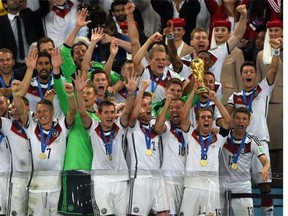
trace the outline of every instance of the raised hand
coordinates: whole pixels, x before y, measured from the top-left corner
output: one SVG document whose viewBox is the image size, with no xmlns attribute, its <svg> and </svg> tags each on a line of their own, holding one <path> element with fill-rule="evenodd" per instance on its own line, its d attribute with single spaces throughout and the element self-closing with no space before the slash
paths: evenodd
<svg viewBox="0 0 288 216">
<path fill-rule="evenodd" d="M 159 42 L 163 40 L 163 36 L 158 32 L 156 32 L 151 36 L 150 36 L 149 40 L 151 41 L 152 40 L 154 42 Z"/>
<path fill-rule="evenodd" d="M 143 80 L 141 84 L 141 90 L 145 91 L 148 86 L 149 86 L 150 82 L 147 80 Z"/>
<path fill-rule="evenodd" d="M 91 38 L 91 42 L 96 42 L 96 43 L 100 41 L 103 37 L 104 35 L 103 30 L 104 29 L 99 27 L 98 29 L 97 27 L 92 30 Z"/>
<path fill-rule="evenodd" d="M 132 15 L 135 9 L 135 4 L 131 2 L 129 2 L 124 6 L 125 12 L 127 15 Z"/>
<path fill-rule="evenodd" d="M 167 26 L 163 31 L 163 35 L 173 34 L 173 22 L 171 21 L 169 21 Z"/>
<path fill-rule="evenodd" d="M 65 83 L 64 86 L 64 90 L 65 90 L 67 94 L 73 94 L 74 92 L 74 88 L 72 83 Z"/>
<path fill-rule="evenodd" d="M 166 97 L 165 105 L 166 104 L 169 106 L 172 102 L 172 98 L 173 100 L 174 96 L 170 94 L 167 94 Z"/>
<path fill-rule="evenodd" d="M 62 57 L 61 56 L 61 50 L 58 48 L 54 48 L 51 55 L 51 61 L 52 65 L 54 68 L 58 68 L 62 65 L 63 61 Z"/>
<path fill-rule="evenodd" d="M 126 90 L 127 88 L 128 93 L 130 93 L 130 94 L 135 92 L 137 88 L 138 84 L 139 77 L 137 77 L 135 71 L 133 70 L 130 75 L 127 76 L 127 82 L 125 84 Z"/>
<path fill-rule="evenodd" d="M 86 19 L 88 15 L 88 9 L 86 8 L 82 8 L 78 13 L 77 15 L 76 26 L 81 27 L 82 27 L 86 25 L 92 21 L 90 20 L 86 21 Z"/>
<path fill-rule="evenodd" d="M 35 49 L 30 50 L 30 51 L 26 59 L 26 64 L 27 68 L 32 69 L 32 70 L 36 67 L 38 55 L 36 47 Z"/>
<path fill-rule="evenodd" d="M 116 56 L 117 52 L 118 54 L 119 47 L 118 43 L 116 39 L 113 39 L 110 46 L 110 54 L 113 54 L 111 55 Z"/>
<path fill-rule="evenodd" d="M 17 92 L 21 89 L 22 83 L 21 81 L 17 80 L 13 80 L 12 83 L 11 88 L 12 92 Z"/>
<path fill-rule="evenodd" d="M 283 46 L 283 38 L 276 38 L 274 39 L 270 39 L 270 41 L 269 42 L 271 47 L 275 49 L 282 48 Z"/>
<path fill-rule="evenodd" d="M 75 79 L 73 79 L 75 86 L 75 88 L 77 92 L 81 92 L 86 86 L 89 80 L 90 79 L 84 80 L 81 72 L 79 70 L 76 74 L 75 72 Z"/>
<path fill-rule="evenodd" d="M 245 4 L 243 4 L 239 5 L 236 9 L 241 15 L 245 15 L 246 16 L 247 15 L 247 11 L 246 6 Z"/>
<path fill-rule="evenodd" d="M 47 91 L 46 92 L 44 96 L 45 99 L 51 101 L 49 102 L 53 102 L 53 101 L 55 94 L 55 90 L 53 89 L 51 89 Z"/>
</svg>

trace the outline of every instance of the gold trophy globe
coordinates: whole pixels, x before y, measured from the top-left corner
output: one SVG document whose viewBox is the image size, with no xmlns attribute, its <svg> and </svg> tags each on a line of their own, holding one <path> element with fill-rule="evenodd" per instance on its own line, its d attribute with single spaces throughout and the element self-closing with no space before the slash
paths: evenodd
<svg viewBox="0 0 288 216">
<path fill-rule="evenodd" d="M 197 94 L 208 93 L 209 91 L 209 89 L 205 86 L 204 81 L 204 62 L 203 60 L 199 58 L 196 58 L 192 60 L 190 65 L 192 70 L 193 76 L 194 74 L 195 81 L 198 81 L 199 86 L 197 90 Z"/>
</svg>

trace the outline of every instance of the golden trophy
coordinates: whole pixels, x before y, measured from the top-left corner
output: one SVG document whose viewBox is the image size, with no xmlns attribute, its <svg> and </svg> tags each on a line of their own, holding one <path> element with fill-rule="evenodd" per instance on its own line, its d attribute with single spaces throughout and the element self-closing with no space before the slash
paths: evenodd
<svg viewBox="0 0 288 216">
<path fill-rule="evenodd" d="M 205 93 L 209 92 L 209 89 L 205 86 L 204 81 L 204 62 L 203 60 L 199 58 L 196 58 L 192 60 L 190 65 L 195 79 L 195 82 L 198 81 L 199 86 L 197 90 L 197 94 Z"/>
</svg>

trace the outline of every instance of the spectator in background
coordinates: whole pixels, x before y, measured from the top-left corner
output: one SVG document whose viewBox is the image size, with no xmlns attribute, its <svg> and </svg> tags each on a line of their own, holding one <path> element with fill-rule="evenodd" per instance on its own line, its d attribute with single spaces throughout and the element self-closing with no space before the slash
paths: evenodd
<svg viewBox="0 0 288 216">
<path fill-rule="evenodd" d="M 197 16 L 200 11 L 200 3 L 196 0 L 191 0 L 187 1 L 183 0 L 176 0 L 170 1 L 166 0 L 162 1 L 155 0 L 151 0 L 151 4 L 156 12 L 160 15 L 161 19 L 161 32 L 167 27 L 167 23 L 169 19 L 176 18 L 181 18 L 185 19 L 186 23 L 185 29 L 185 33 L 183 37 L 183 41 L 185 41 L 188 45 L 190 40 L 190 35 L 192 31 L 196 26 L 196 20 Z"/>
<path fill-rule="evenodd" d="M 120 23 L 127 21 L 127 14 L 126 14 L 124 6 L 128 3 L 128 0 L 114 0 L 111 5 L 110 12 L 110 14 L 115 23 L 116 27 L 116 31 L 123 34 L 123 32 L 120 25 L 122 24 Z M 142 29 L 142 33 L 144 28 L 142 18 L 140 13 L 138 9 L 136 7 L 133 13 L 134 17 L 137 22 L 140 29 Z"/>
<path fill-rule="evenodd" d="M 216 80 L 222 84 L 223 88 L 223 98 L 222 103 L 226 104 L 228 99 L 233 92 L 237 92 L 241 89 L 240 78 L 240 66 L 245 62 L 243 52 L 239 48 L 235 47 L 234 49 L 230 50 L 230 54 L 224 59 L 220 75 L 220 80 Z M 231 22 L 227 21 L 214 21 L 214 26 L 212 34 L 211 43 L 211 47 L 212 49 L 217 46 L 220 46 L 226 43 L 230 37 L 231 29 Z"/>
<path fill-rule="evenodd" d="M 236 8 L 241 4 L 245 4 L 246 7 L 248 11 L 249 1 L 250 0 L 223 0 L 219 5 L 216 0 L 205 0 L 205 3 L 208 10 L 210 14 L 210 22 L 209 41 L 211 41 L 213 26 L 214 28 L 214 22 L 218 20 L 226 20 L 231 22 L 231 30 L 232 34 L 235 31 L 236 27 L 236 23 L 239 21 L 240 15 Z M 213 48 L 212 45 L 211 48 Z"/>
<path fill-rule="evenodd" d="M 61 47 L 68 35 L 72 30 L 75 24 L 77 15 L 77 8 L 78 0 L 67 0 L 69 1 L 63 0 L 53 0 L 50 4 L 51 9 L 47 16 L 45 17 L 44 22 L 45 27 L 46 35 L 54 41 L 55 45 L 55 47 Z M 88 32 L 88 28 L 86 26 L 82 28 L 78 31 L 78 36 L 86 36 Z"/>
<path fill-rule="evenodd" d="M 114 61 L 112 68 L 112 69 L 120 74 L 121 72 L 121 66 L 127 59 L 127 53 L 131 52 L 131 45 L 128 37 L 124 35 L 117 32 L 116 29 L 115 22 L 110 18 L 111 19 L 108 18 L 105 23 L 103 27 L 103 32 L 105 33 L 101 40 L 101 42 L 99 42 L 97 47 L 94 51 L 92 59 L 95 61 L 99 62 L 104 63 L 108 60 L 110 53 L 110 46 L 111 42 L 115 39 L 119 46 L 119 49 Z"/>
<path fill-rule="evenodd" d="M 279 53 L 276 54 L 281 56 L 280 57 L 277 74 L 275 80 L 274 88 L 270 99 L 268 116 L 267 117 L 268 128 L 270 133 L 270 142 L 271 166 L 275 172 L 283 172 L 283 86 L 284 82 L 283 77 L 283 46 L 282 46 Z M 271 54 L 273 54 L 273 51 L 271 51 L 271 47 L 268 42 L 272 39 L 279 38 L 283 38 L 283 22 L 280 20 L 272 20 L 267 23 L 267 30 L 265 38 L 264 49 L 258 53 L 257 60 L 257 73 L 261 78 L 265 77 L 270 64 L 271 64 Z"/>
<path fill-rule="evenodd" d="M 14 56 L 15 60 L 14 68 L 16 74 L 18 71 L 23 72 L 26 70 L 25 59 L 28 53 L 30 44 L 37 41 L 40 38 L 44 36 L 44 32 L 41 18 L 45 17 L 49 10 L 49 4 L 47 0 L 40 1 L 40 7 L 37 11 L 33 11 L 29 8 L 25 8 L 21 10 L 20 0 L 2 0 L 3 6 L 7 9 L 8 14 L 0 17 L 0 23 L 1 29 L 5 29 L 5 31 L 1 31 L 0 38 L 0 48 L 7 48 L 11 50 Z"/>
</svg>

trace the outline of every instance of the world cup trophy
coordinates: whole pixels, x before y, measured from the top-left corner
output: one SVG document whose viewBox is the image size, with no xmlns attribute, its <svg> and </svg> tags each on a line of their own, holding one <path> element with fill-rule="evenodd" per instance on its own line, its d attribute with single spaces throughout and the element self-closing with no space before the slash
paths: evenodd
<svg viewBox="0 0 288 216">
<path fill-rule="evenodd" d="M 204 62 L 203 60 L 199 58 L 196 58 L 192 60 L 190 65 L 192 70 L 193 76 L 194 74 L 195 81 L 198 81 L 199 86 L 197 90 L 197 94 L 208 93 L 209 91 L 209 89 L 205 86 L 204 81 Z"/>
</svg>

